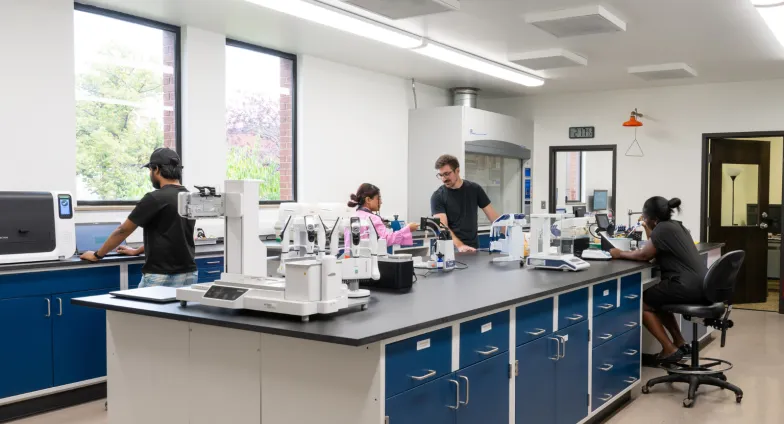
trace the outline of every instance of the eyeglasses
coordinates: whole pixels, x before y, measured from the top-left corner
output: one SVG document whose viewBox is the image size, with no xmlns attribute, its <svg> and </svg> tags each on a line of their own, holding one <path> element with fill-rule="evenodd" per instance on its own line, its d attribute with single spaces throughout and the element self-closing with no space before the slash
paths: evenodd
<svg viewBox="0 0 784 424">
<path fill-rule="evenodd" d="M 449 171 L 442 174 L 443 173 L 438 173 L 437 172 L 436 177 L 440 179 L 446 178 L 448 178 L 454 173 L 453 171 Z"/>
</svg>

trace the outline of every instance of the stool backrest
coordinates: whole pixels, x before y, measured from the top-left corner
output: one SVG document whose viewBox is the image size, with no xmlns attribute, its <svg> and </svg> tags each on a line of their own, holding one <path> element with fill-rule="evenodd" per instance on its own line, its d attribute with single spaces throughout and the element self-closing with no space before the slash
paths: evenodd
<svg viewBox="0 0 784 424">
<path fill-rule="evenodd" d="M 705 276 L 703 289 L 707 300 L 715 303 L 720 302 L 728 303 L 734 294 L 737 276 L 745 258 L 745 251 L 738 250 L 726 254 L 713 263 Z"/>
</svg>

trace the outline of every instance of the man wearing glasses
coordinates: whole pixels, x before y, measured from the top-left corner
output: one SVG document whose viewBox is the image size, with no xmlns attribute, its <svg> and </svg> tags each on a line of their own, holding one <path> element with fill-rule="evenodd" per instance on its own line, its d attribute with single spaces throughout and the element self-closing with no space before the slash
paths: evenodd
<svg viewBox="0 0 784 424">
<path fill-rule="evenodd" d="M 436 162 L 435 167 L 438 171 L 437 176 L 444 184 L 432 194 L 430 202 L 432 215 L 442 221 L 451 231 L 456 248 L 461 252 L 475 252 L 478 247 L 478 222 L 477 207 L 483 210 L 490 222 L 494 222 L 499 216 L 491 204 L 489 197 L 480 185 L 461 178 L 458 158 L 451 155 L 441 155 Z"/>
</svg>

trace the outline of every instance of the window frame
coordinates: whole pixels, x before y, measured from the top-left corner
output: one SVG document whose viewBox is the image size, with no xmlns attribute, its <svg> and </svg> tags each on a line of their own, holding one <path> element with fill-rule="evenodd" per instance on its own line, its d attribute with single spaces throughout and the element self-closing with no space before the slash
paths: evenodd
<svg viewBox="0 0 784 424">
<path fill-rule="evenodd" d="M 297 55 L 233 39 L 226 37 L 226 47 L 232 47 L 245 49 L 268 55 L 274 56 L 292 61 L 292 85 L 291 89 L 292 107 L 291 131 L 292 137 L 292 200 L 259 200 L 259 205 L 279 205 L 282 203 L 296 203 L 298 198 L 298 92 L 298 64 Z"/>
<path fill-rule="evenodd" d="M 182 85 L 181 70 L 181 27 L 156 21 L 112 10 L 75 2 L 74 5 L 74 11 L 90 13 L 152 28 L 170 32 L 174 34 L 175 39 L 174 48 L 174 74 L 175 80 L 174 84 L 175 100 L 175 147 L 179 156 L 183 157 L 182 140 L 182 132 L 181 89 Z M 79 200 L 77 197 L 77 207 L 86 206 L 134 206 L 142 199 L 134 200 Z"/>
</svg>

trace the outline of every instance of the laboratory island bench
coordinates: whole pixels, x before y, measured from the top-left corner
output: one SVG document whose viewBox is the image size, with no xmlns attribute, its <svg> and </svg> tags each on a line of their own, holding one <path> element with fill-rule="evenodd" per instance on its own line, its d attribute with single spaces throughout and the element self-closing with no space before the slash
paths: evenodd
<svg viewBox="0 0 784 424">
<path fill-rule="evenodd" d="M 643 286 L 657 281 L 651 264 L 623 261 L 593 262 L 589 269 L 576 273 L 523 269 L 516 263 L 491 263 L 491 255 L 482 253 L 458 256 L 466 269 L 420 276 L 410 293 L 372 292 L 368 311 L 349 310 L 330 316 L 318 316 L 305 323 L 294 317 L 249 311 L 226 310 L 193 303 L 154 304 L 117 299 L 107 295 L 73 299 L 72 304 L 106 310 L 109 422 L 113 424 L 138 423 L 210 423 L 445 424 L 580 423 L 598 420 L 630 399 L 630 391 L 639 384 L 641 361 L 641 303 Z M 718 257 L 722 245 L 698 245 L 705 257 Z"/>
</svg>

